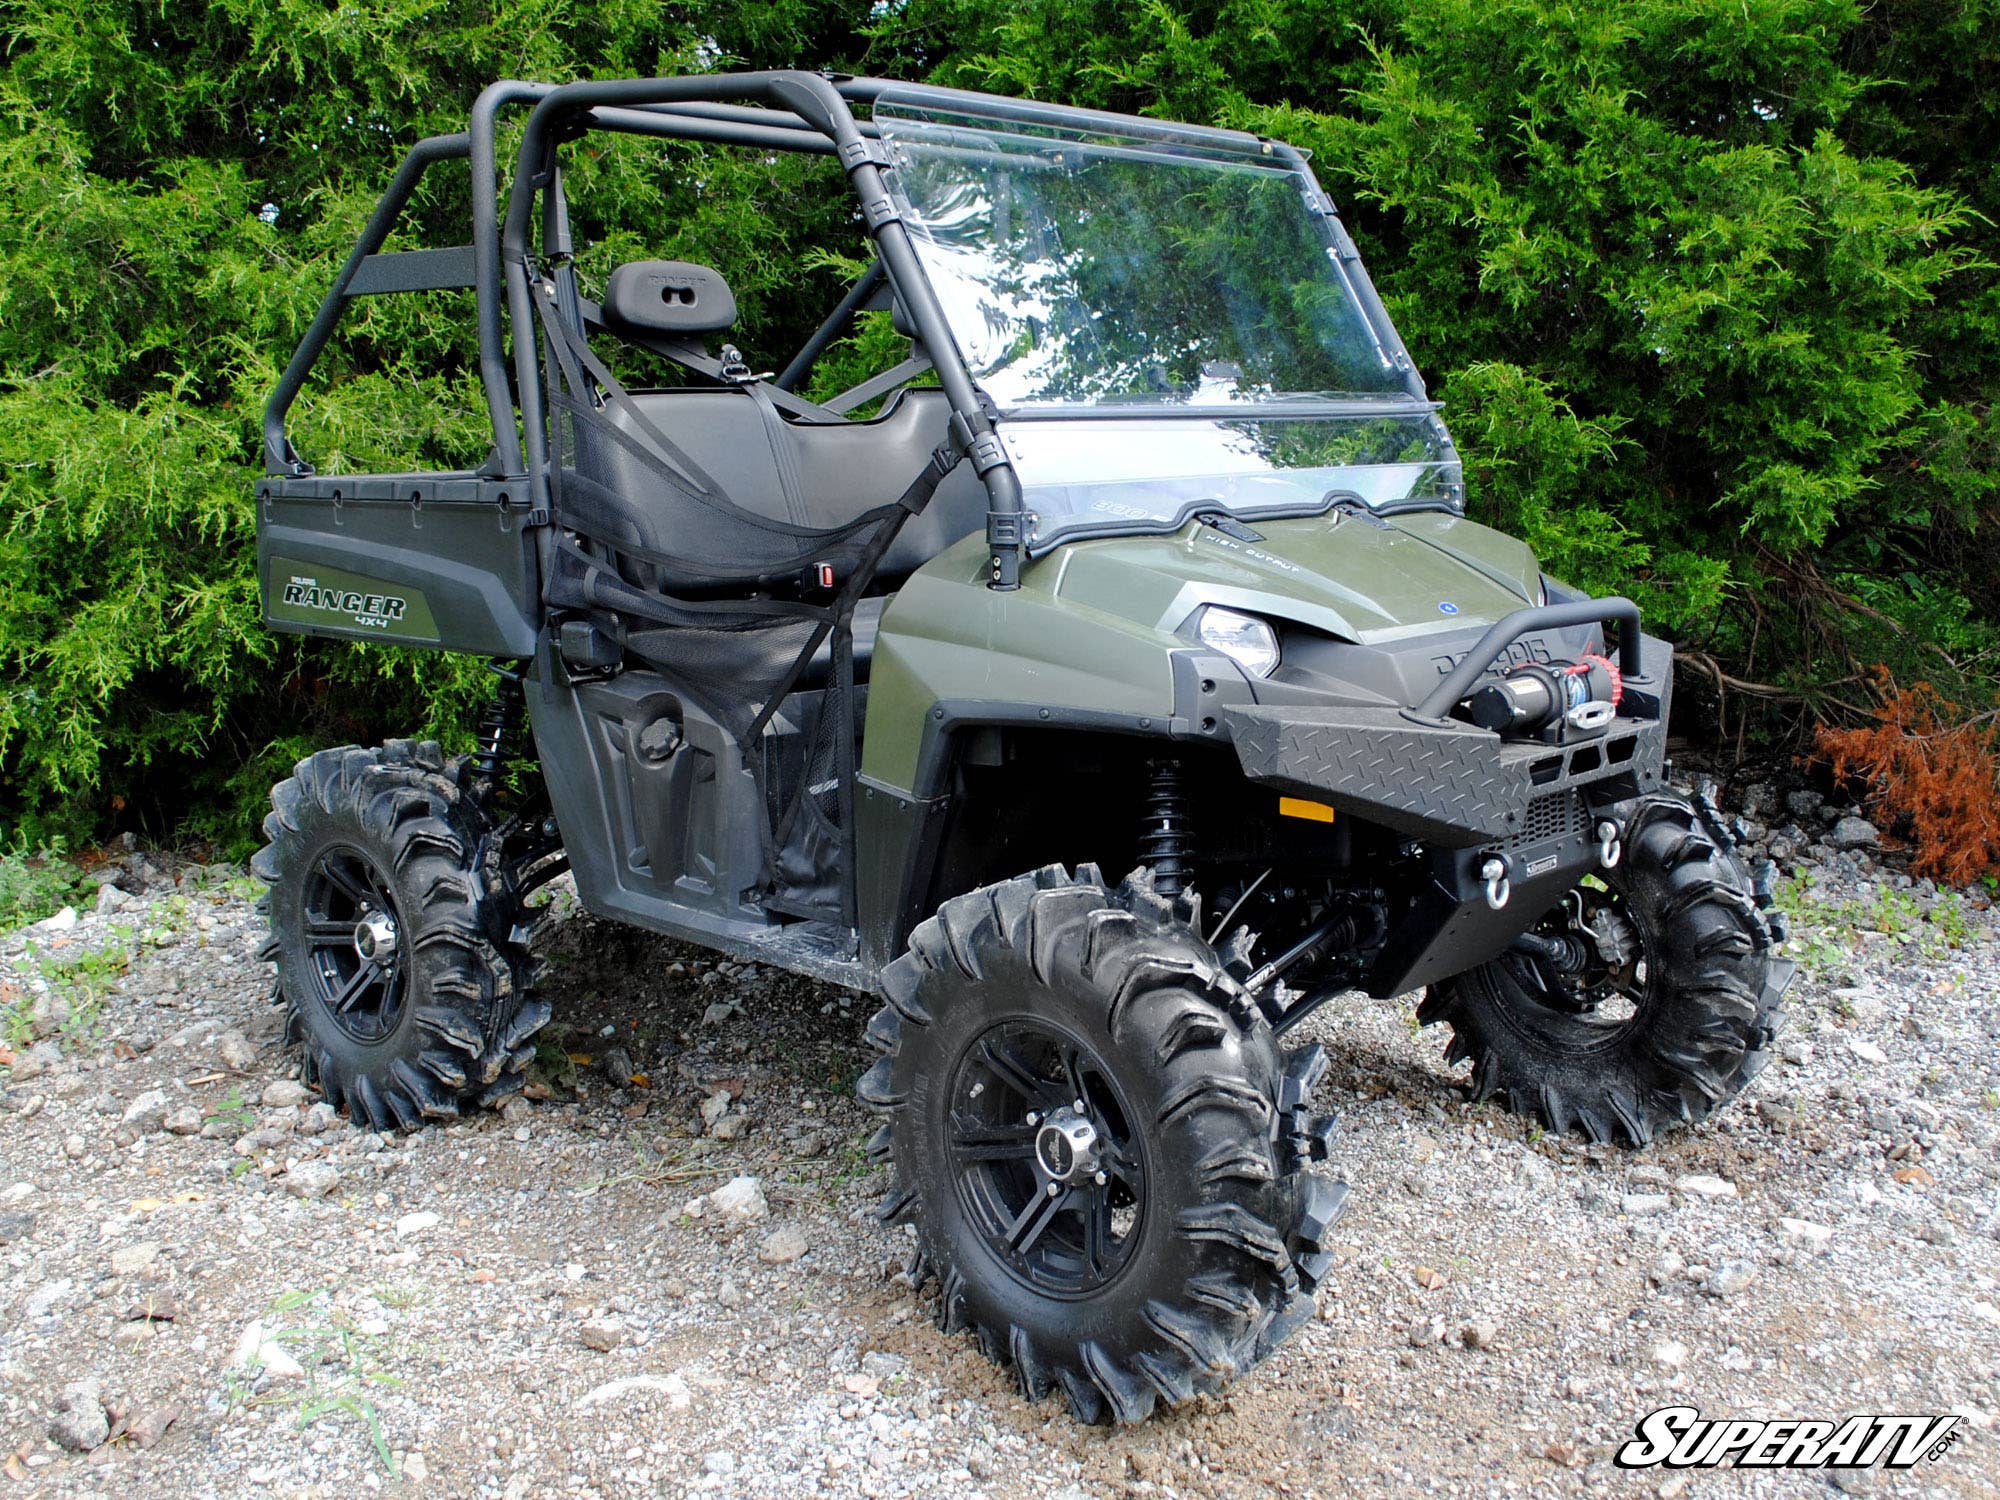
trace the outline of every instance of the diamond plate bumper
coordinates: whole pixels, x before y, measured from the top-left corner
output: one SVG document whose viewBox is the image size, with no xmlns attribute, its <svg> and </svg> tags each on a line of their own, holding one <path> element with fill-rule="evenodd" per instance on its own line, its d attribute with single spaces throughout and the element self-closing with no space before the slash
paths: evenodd
<svg viewBox="0 0 2000 1500">
<path fill-rule="evenodd" d="M 1606 801 L 1658 789 L 1663 779 L 1665 724 L 1659 720 L 1620 717 L 1600 736 L 1565 745 L 1503 741 L 1490 732 L 1453 721 L 1425 720 L 1401 709 L 1275 706 L 1223 708 L 1221 717 L 1247 776 L 1276 788 L 1329 802 L 1338 809 L 1445 847 L 1467 847 L 1509 839 L 1525 830 L 1531 802 L 1554 793 L 1599 786 Z"/>
</svg>

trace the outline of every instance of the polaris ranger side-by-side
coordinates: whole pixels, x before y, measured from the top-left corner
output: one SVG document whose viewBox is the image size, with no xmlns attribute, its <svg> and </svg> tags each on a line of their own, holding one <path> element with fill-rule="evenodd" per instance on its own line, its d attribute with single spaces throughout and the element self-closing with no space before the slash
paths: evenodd
<svg viewBox="0 0 2000 1500">
<path fill-rule="evenodd" d="M 1789 967 L 1715 811 L 1672 794 L 1662 769 L 1672 656 L 1626 600 L 1585 598 L 1543 576 L 1524 545 L 1466 520 L 1460 460 L 1341 223 L 1298 150 L 1234 132 L 840 75 L 769 73 L 488 88 L 463 132 L 412 149 L 269 403 L 257 504 L 264 615 L 275 630 L 469 652 L 494 661 L 502 690 L 476 754 L 453 759 L 413 741 L 316 753 L 275 789 L 263 853 L 280 996 L 308 1078 L 359 1123 L 408 1129 L 516 1089 L 550 1008 L 532 993 L 526 898 L 566 868 L 589 912 L 881 996 L 860 1098 L 884 1118 L 872 1148 L 892 1174 L 884 1217 L 910 1222 L 946 1328 L 968 1327 L 1034 1398 L 1059 1388 L 1080 1420 L 1138 1420 L 1253 1365 L 1309 1314 L 1344 1188 L 1315 1171 L 1333 1137 L 1311 1099 L 1325 1056 L 1284 1036 L 1336 993 L 1423 994 L 1419 1018 L 1447 1024 L 1475 1094 L 1596 1140 L 1637 1144 L 1731 1100 L 1766 1060 Z M 873 260 L 782 371 L 748 365 L 729 284 L 704 264 L 641 259 L 586 277 L 574 253 L 563 154 L 602 132 L 834 158 Z M 321 475 L 287 439 L 287 411 L 354 297 L 461 287 L 473 289 L 491 455 L 465 472 Z M 462 157 L 472 168 L 470 244 L 385 254 L 385 237 L 428 167 Z M 899 337 L 899 358 L 835 396 L 811 377 L 862 319 Z M 496 122 L 525 113 L 512 168 L 496 161 Z"/>
</svg>

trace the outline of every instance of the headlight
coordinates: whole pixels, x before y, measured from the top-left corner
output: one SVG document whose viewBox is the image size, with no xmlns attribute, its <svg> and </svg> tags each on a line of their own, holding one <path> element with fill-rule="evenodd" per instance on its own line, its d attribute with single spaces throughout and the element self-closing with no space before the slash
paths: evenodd
<svg viewBox="0 0 2000 1500">
<path fill-rule="evenodd" d="M 1202 644 L 1230 659 L 1251 676 L 1266 677 L 1276 668 L 1280 659 L 1278 642 L 1272 626 L 1262 619 L 1227 608 L 1210 606 L 1203 609 L 1196 623 L 1195 636 Z"/>
</svg>

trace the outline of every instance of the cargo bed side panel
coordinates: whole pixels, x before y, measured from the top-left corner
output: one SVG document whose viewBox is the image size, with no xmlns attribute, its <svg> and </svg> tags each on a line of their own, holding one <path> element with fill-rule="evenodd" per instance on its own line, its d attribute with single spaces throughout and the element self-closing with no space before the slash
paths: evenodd
<svg viewBox="0 0 2000 1500">
<path fill-rule="evenodd" d="M 371 640 L 495 657 L 521 658 L 534 654 L 539 587 L 534 538 L 519 498 L 524 486 L 467 475 L 375 475 L 349 477 L 267 478 L 258 485 L 258 569 L 264 623 L 275 631 L 343 639 Z"/>
</svg>

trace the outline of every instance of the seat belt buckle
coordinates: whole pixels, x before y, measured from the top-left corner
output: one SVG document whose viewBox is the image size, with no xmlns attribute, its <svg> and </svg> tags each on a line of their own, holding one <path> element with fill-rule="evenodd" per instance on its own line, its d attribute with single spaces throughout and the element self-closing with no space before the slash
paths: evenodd
<svg viewBox="0 0 2000 1500">
<path fill-rule="evenodd" d="M 837 591 L 838 579 L 835 566 L 831 561 L 817 561 L 806 567 L 802 590 L 809 595 L 830 595 Z"/>
</svg>

